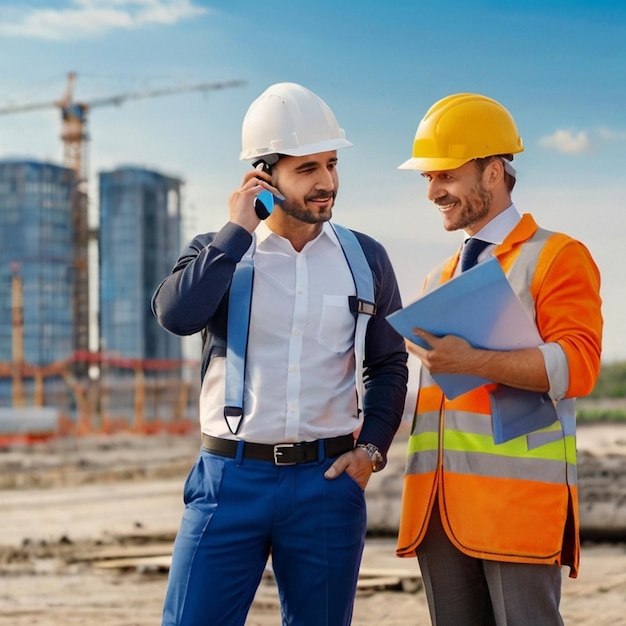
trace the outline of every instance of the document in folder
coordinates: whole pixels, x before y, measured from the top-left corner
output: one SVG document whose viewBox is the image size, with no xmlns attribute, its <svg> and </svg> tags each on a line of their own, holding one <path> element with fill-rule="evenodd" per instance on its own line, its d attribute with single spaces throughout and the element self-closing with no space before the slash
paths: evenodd
<svg viewBox="0 0 626 626">
<path fill-rule="evenodd" d="M 491 404 L 493 437 L 496 444 L 502 443 L 531 432 L 552 425 L 558 418 L 555 407 L 547 393 L 534 392 L 514 388 L 499 384 L 494 390 L 490 391 L 490 400 Z"/>
<path fill-rule="evenodd" d="M 414 328 L 423 329 L 437 336 L 456 335 L 465 339 L 476 348 L 503 350 L 521 349 L 540 345 L 542 340 L 534 323 L 527 314 L 496 259 L 490 258 L 434 289 L 403 309 L 388 316 L 387 320 L 401 335 L 413 342 L 427 348 L 428 344 L 412 332 Z M 500 385 L 500 396 L 492 399 L 492 403 L 506 405 L 506 416 L 516 423 L 515 430 L 528 428 L 527 432 L 546 426 L 546 408 L 550 415 L 551 423 L 558 419 L 552 402 L 535 404 L 542 395 L 530 392 L 520 393 L 515 389 Z M 477 376 L 452 374 L 440 374 L 432 376 L 449 400 L 491 381 Z M 532 420 L 539 415 L 535 409 L 539 406 L 544 409 L 540 420 Z M 507 427 L 503 424 L 502 441 L 507 440 L 508 434 Z M 502 413 L 496 410 L 492 413 L 499 419 Z M 519 402 L 504 401 L 515 397 Z M 500 432 L 500 426 L 494 427 L 494 432 Z M 514 406 L 516 415 L 510 413 Z"/>
</svg>

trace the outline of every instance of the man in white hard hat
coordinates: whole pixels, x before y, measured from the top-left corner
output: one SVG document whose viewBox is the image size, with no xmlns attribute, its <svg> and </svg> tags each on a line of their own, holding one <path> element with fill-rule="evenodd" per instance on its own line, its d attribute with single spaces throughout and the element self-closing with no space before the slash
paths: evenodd
<svg viewBox="0 0 626 626">
<path fill-rule="evenodd" d="M 396 279 L 385 249 L 373 239 L 330 222 L 338 188 L 337 149 L 350 146 L 329 107 L 318 96 L 296 83 L 279 83 L 268 88 L 249 108 L 243 123 L 241 157 L 255 166 L 229 198 L 229 220 L 219 232 L 199 235 L 185 248 L 171 274 L 161 283 L 153 298 L 153 310 L 162 326 L 180 336 L 200 332 L 204 335 L 200 405 L 202 449 L 184 487 L 185 511 L 175 545 L 163 614 L 164 626 L 243 626 L 270 554 L 285 625 L 342 626 L 350 624 L 366 528 L 365 488 L 372 472 L 382 469 L 403 410 L 407 378 L 405 345 L 384 318 L 401 306 Z"/>
</svg>

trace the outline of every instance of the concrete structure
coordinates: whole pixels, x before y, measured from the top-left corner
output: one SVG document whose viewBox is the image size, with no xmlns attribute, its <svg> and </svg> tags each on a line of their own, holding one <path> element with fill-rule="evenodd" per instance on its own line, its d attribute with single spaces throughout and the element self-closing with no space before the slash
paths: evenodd
<svg viewBox="0 0 626 626">
<path fill-rule="evenodd" d="M 150 299 L 159 282 L 169 273 L 180 251 L 181 241 L 181 180 L 153 171 L 132 167 L 122 167 L 113 171 L 101 173 L 99 178 L 100 216 L 99 249 L 100 284 L 99 298 L 101 350 L 121 357 L 147 359 L 180 359 L 182 355 L 181 339 L 161 329 L 150 311 Z"/>
</svg>

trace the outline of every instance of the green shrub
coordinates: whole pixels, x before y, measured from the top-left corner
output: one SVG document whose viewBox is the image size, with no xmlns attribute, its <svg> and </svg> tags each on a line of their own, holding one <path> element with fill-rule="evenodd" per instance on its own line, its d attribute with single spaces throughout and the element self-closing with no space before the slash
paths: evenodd
<svg viewBox="0 0 626 626">
<path fill-rule="evenodd" d="M 586 408 L 577 408 L 576 417 L 578 423 L 611 422 L 626 422 L 626 409 L 599 409 L 584 407 Z"/>
<path fill-rule="evenodd" d="M 599 377 L 594 389 L 589 396 L 591 398 L 626 398 L 626 362 L 618 362 L 620 363 L 602 364 Z"/>
</svg>

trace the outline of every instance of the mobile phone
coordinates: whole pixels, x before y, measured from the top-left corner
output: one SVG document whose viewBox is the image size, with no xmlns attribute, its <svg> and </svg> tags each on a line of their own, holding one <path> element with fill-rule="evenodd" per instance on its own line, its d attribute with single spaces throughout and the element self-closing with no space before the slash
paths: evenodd
<svg viewBox="0 0 626 626">
<path fill-rule="evenodd" d="M 262 190 L 255 199 L 254 205 L 255 211 L 260 220 L 265 220 L 272 213 L 275 203 L 281 200 L 275 196 L 270 192 L 266 190 Z M 271 174 L 271 164 L 264 161 L 260 161 L 253 165 L 257 169 L 266 173 Z"/>
<path fill-rule="evenodd" d="M 270 192 L 266 190 L 262 190 L 255 199 L 254 204 L 255 211 L 260 220 L 265 220 L 272 213 L 275 202 L 274 195 Z"/>
</svg>

